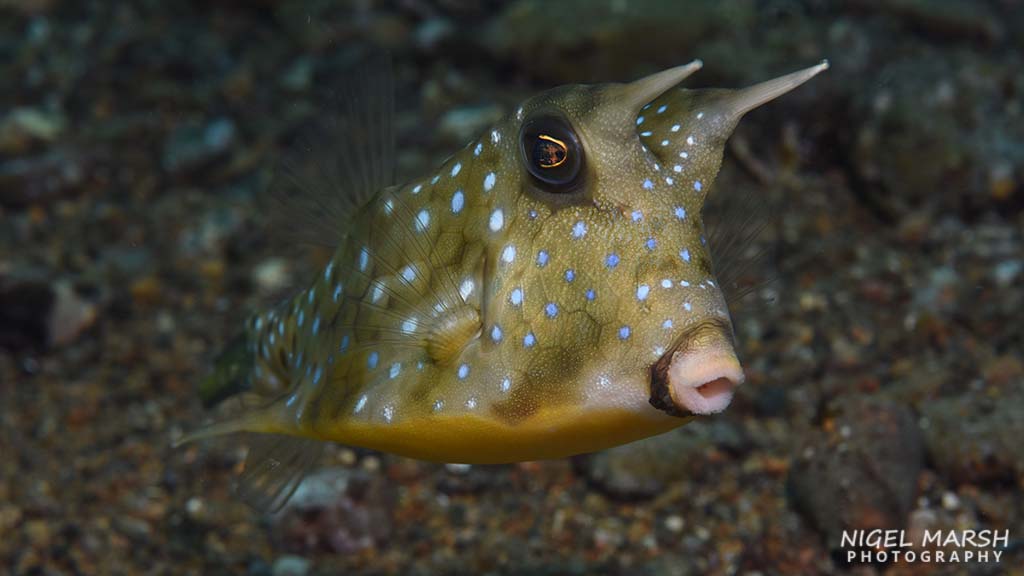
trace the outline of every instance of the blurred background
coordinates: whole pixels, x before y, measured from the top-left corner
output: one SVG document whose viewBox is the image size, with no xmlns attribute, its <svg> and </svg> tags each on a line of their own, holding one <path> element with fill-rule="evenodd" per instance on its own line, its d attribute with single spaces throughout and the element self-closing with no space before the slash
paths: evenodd
<svg viewBox="0 0 1024 576">
<path fill-rule="evenodd" d="M 0 572 L 16 574 L 640 574 L 1021 574 L 1024 529 L 1024 330 L 1024 4 L 1018 0 L 662 0 L 122 1 L 0 0 Z M 756 194 L 770 223 L 758 241 L 774 255 L 745 272 L 759 287 L 733 310 L 747 380 L 728 412 L 644 442 L 570 460 L 480 467 L 431 464 L 338 446 L 280 514 L 259 516 L 230 493 L 243 458 L 243 445 L 170 447 L 171 438 L 204 420 L 195 387 L 246 314 L 314 274 L 314 258 L 295 258 L 270 241 L 260 200 L 282 154 L 328 104 L 317 95 L 372 50 L 387 50 L 395 62 L 400 179 L 427 171 L 527 96 L 557 84 L 586 81 L 624 81 L 699 57 L 706 65 L 686 85 L 738 87 L 830 59 L 833 68 L 798 90 L 749 114 L 734 135 L 713 194 Z M 1012 542 L 1000 565 L 847 565 L 837 549 L 843 528 L 1009 529 Z"/>
</svg>

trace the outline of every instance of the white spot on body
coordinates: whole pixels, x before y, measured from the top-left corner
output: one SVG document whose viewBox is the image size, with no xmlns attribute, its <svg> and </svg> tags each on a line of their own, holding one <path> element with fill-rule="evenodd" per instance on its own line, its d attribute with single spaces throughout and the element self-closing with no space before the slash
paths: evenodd
<svg viewBox="0 0 1024 576">
<path fill-rule="evenodd" d="M 679 254 L 682 260 L 686 262 L 690 262 L 691 258 L 690 253 L 688 249 L 685 248 L 681 250 Z"/>
<path fill-rule="evenodd" d="M 384 203 L 383 207 L 386 215 L 391 215 L 393 212 L 393 200 L 389 198 Z"/>
<path fill-rule="evenodd" d="M 502 252 L 502 261 L 506 263 L 511 263 L 515 260 L 516 254 L 516 249 L 514 245 L 510 244 L 506 245 Z"/>
<path fill-rule="evenodd" d="M 694 189 L 698 192 L 702 190 L 702 185 L 701 181 L 697 180 L 698 181 L 695 181 L 693 185 Z"/>
<path fill-rule="evenodd" d="M 501 138 L 501 135 L 499 131 L 495 129 L 491 133 L 491 137 L 492 143 L 496 144 L 500 142 Z"/>
<path fill-rule="evenodd" d="M 477 143 L 475 147 L 473 152 L 474 156 L 479 156 L 482 151 L 483 147 L 483 143 Z"/>
<path fill-rule="evenodd" d="M 452 168 L 450 172 L 451 177 L 454 177 L 458 175 L 461 170 L 461 163 L 457 162 Z"/>
<path fill-rule="evenodd" d="M 408 333 L 412 333 L 416 330 L 417 324 L 417 319 L 414 317 L 409 317 L 403 321 L 402 326 L 403 332 Z"/>
<path fill-rule="evenodd" d="M 429 227 L 430 219 L 430 212 L 426 209 L 422 209 L 417 215 L 415 221 L 416 230 L 419 232 L 423 232 Z"/>
<path fill-rule="evenodd" d="M 667 108 L 667 105 L 662 105 L 657 109 L 656 113 L 659 114 L 661 114 L 665 112 Z"/>
<path fill-rule="evenodd" d="M 517 307 L 521 305 L 523 301 L 523 293 L 522 289 L 517 287 L 512 290 L 510 294 L 510 301 L 512 305 Z"/>
<path fill-rule="evenodd" d="M 422 189 L 422 184 L 418 184 L 412 188 L 411 192 L 414 196 L 415 195 L 420 193 Z"/>
<path fill-rule="evenodd" d="M 502 330 L 498 324 L 496 324 L 492 327 L 491 334 L 491 338 L 493 342 L 497 343 L 501 341 L 503 336 Z"/>
<path fill-rule="evenodd" d="M 497 232 L 501 230 L 504 226 L 504 215 L 502 209 L 498 208 L 491 213 L 489 220 L 489 229 L 493 232 Z"/>
<path fill-rule="evenodd" d="M 401 370 L 401 364 L 397 362 L 392 364 L 389 370 L 389 378 L 394 379 L 400 374 Z"/>
<path fill-rule="evenodd" d="M 678 132 L 680 129 L 680 125 L 678 124 L 676 124 L 671 127 L 671 132 Z"/>
<path fill-rule="evenodd" d="M 636 296 L 639 301 L 646 300 L 649 294 L 650 289 L 647 284 L 642 284 L 637 287 Z"/>
<path fill-rule="evenodd" d="M 672 288 L 674 284 L 672 280 L 670 279 L 663 279 L 660 284 L 662 288 L 667 289 L 668 289 Z"/>
<path fill-rule="evenodd" d="M 681 206 L 674 207 L 674 214 L 678 220 L 684 220 L 686 216 L 686 212 L 685 208 Z"/>
<path fill-rule="evenodd" d="M 392 405 L 388 405 L 383 408 L 382 413 L 384 419 L 387 423 L 391 423 L 394 415 L 394 409 Z"/>
<path fill-rule="evenodd" d="M 475 397 L 470 397 L 466 402 L 466 407 L 471 410 L 472 410 L 476 409 L 477 405 L 477 401 Z"/>
<path fill-rule="evenodd" d="M 587 230 L 586 224 L 582 221 L 577 221 L 574 225 L 572 229 L 572 236 L 577 239 L 583 238 L 586 234 Z"/>
<path fill-rule="evenodd" d="M 383 297 L 384 293 L 382 284 L 378 282 L 375 282 L 372 289 L 371 297 L 373 303 L 379 302 Z"/>
<path fill-rule="evenodd" d="M 460 295 L 464 301 L 468 301 L 469 297 L 472 293 L 475 287 L 475 282 L 471 279 L 466 279 L 460 284 L 459 291 Z"/>
<path fill-rule="evenodd" d="M 456 190 L 451 199 L 451 211 L 455 214 L 460 213 L 464 207 L 465 199 L 464 195 L 461 189 L 460 190 Z"/>
<path fill-rule="evenodd" d="M 686 138 L 686 144 L 692 146 L 695 142 L 694 137 L 691 135 Z"/>
<path fill-rule="evenodd" d="M 364 408 L 367 402 L 367 397 L 364 393 L 359 399 L 356 404 L 354 408 L 354 413 L 360 413 Z"/>
<path fill-rule="evenodd" d="M 511 386 L 511 382 L 510 378 L 506 377 L 502 380 L 501 385 L 501 389 L 504 393 L 509 391 Z"/>
<path fill-rule="evenodd" d="M 496 176 L 494 172 L 489 172 L 485 177 L 483 181 L 483 188 L 484 192 L 488 192 L 492 190 L 496 182 Z"/>
<path fill-rule="evenodd" d="M 458 367 L 457 371 L 457 375 L 460 380 L 463 380 L 467 378 L 470 370 L 468 364 L 464 363 Z"/>
<path fill-rule="evenodd" d="M 647 190 L 651 190 L 654 186 L 652 181 L 649 179 L 645 179 L 642 185 L 643 189 Z"/>
<path fill-rule="evenodd" d="M 406 265 L 401 271 L 401 275 L 404 280 L 409 283 L 413 282 L 416 278 L 416 272 L 415 268 L 411 265 Z"/>
</svg>

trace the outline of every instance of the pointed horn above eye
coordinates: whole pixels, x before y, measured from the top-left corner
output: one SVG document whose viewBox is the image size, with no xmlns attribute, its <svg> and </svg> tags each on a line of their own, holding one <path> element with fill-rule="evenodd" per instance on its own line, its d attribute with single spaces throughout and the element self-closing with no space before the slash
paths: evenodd
<svg viewBox="0 0 1024 576">
<path fill-rule="evenodd" d="M 645 77 L 625 85 L 625 93 L 623 97 L 628 107 L 637 113 L 644 106 L 701 68 L 703 64 L 701 60 L 697 59 L 687 64 L 668 69 Z"/>
<path fill-rule="evenodd" d="M 739 90 L 729 96 L 727 104 L 736 117 L 741 116 L 747 112 L 772 100 L 792 90 L 806 82 L 821 72 L 829 68 L 828 60 L 823 60 L 818 64 L 814 66 Z"/>
</svg>

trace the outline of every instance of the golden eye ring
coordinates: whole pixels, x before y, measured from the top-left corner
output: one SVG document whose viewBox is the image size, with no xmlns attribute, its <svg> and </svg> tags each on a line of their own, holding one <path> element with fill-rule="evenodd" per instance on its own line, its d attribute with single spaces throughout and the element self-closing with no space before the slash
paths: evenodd
<svg viewBox="0 0 1024 576">
<path fill-rule="evenodd" d="M 554 137 L 544 134 L 539 134 L 536 152 L 540 154 L 535 157 L 541 169 L 551 169 L 562 165 L 568 160 L 568 147 L 565 142 Z"/>
<path fill-rule="evenodd" d="M 532 178 L 533 183 L 548 193 L 565 194 L 579 190 L 582 179 L 585 152 L 576 133 L 569 122 L 559 115 L 541 113 L 527 119 L 520 128 L 519 138 L 522 165 Z"/>
</svg>

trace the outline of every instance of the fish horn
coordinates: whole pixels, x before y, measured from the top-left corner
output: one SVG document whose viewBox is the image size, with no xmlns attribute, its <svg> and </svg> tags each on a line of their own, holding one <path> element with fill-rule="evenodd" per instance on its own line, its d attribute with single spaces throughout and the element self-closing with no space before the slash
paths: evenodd
<svg viewBox="0 0 1024 576">
<path fill-rule="evenodd" d="M 701 60 L 697 59 L 687 64 L 667 69 L 650 75 L 632 82 L 624 86 L 624 92 L 621 97 L 627 108 L 638 114 L 641 108 L 701 68 L 703 64 Z"/>
<path fill-rule="evenodd" d="M 821 72 L 829 68 L 828 60 L 822 60 L 819 64 L 770 80 L 739 90 L 730 95 L 725 103 L 726 108 L 731 115 L 738 118 L 749 111 L 770 101 L 792 90 L 806 82 Z"/>
</svg>

